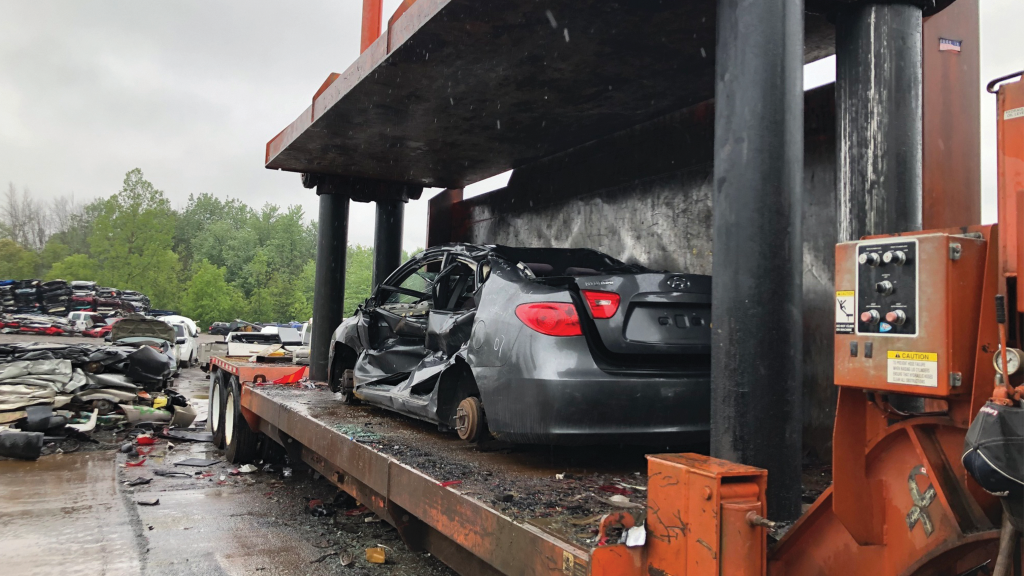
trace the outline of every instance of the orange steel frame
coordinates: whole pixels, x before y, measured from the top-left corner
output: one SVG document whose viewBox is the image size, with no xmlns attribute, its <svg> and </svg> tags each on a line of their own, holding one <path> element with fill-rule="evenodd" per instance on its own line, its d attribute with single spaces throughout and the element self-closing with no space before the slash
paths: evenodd
<svg viewBox="0 0 1024 576">
<path fill-rule="evenodd" d="M 1024 308 L 1018 276 L 1024 245 L 1024 81 L 1003 84 L 998 93 L 999 183 L 999 225 L 940 230 L 964 248 L 962 259 L 943 268 L 942 272 L 921 281 L 920 306 L 933 305 L 929 312 L 945 318 L 938 330 L 895 345 L 916 352 L 915 344 L 946 355 L 942 369 L 962 372 L 962 385 L 956 389 L 945 382 L 925 393 L 936 398 L 925 403 L 935 413 L 911 418 L 896 412 L 880 396 L 886 391 L 908 393 L 907 387 L 887 384 L 885 374 L 851 357 L 850 341 L 865 335 L 836 336 L 836 380 L 840 388 L 834 437 L 833 484 L 797 522 L 770 554 L 768 573 L 792 575 L 843 574 L 960 574 L 995 558 L 1001 506 L 967 475 L 960 462 L 966 428 L 992 394 L 995 372 L 992 360 L 999 339 L 995 317 L 995 297 L 1016 285 L 1018 328 Z M 855 254 L 850 245 L 837 246 L 837 290 L 850 287 L 849 267 L 842 268 Z M 939 253 L 925 254 L 925 239 L 935 231 L 900 235 L 920 238 L 922 257 L 945 259 L 938 242 Z M 1021 346 L 1019 331 L 1014 344 Z"/>
</svg>

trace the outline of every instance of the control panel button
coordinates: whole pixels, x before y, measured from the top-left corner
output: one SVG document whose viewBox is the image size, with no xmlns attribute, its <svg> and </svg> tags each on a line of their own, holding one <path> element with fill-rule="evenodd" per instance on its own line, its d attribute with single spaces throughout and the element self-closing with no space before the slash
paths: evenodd
<svg viewBox="0 0 1024 576">
<path fill-rule="evenodd" d="M 875 288 L 876 292 L 883 295 L 889 295 L 894 292 L 895 288 L 892 282 L 887 280 L 876 283 Z"/>
<path fill-rule="evenodd" d="M 887 322 L 898 326 L 902 326 L 907 320 L 907 316 L 905 312 L 901 310 L 894 310 L 887 313 L 885 317 L 886 321 Z"/>
<path fill-rule="evenodd" d="M 867 310 L 869 311 L 862 312 L 860 316 L 861 321 L 868 324 L 876 324 L 880 322 L 881 318 L 880 313 L 876 310 Z"/>
<path fill-rule="evenodd" d="M 858 258 L 859 263 L 863 265 L 873 266 L 871 267 L 879 266 L 882 262 L 881 256 L 876 252 L 868 252 L 860 254 Z"/>
<path fill-rule="evenodd" d="M 906 253 L 899 250 L 888 251 L 883 254 L 882 261 L 886 264 L 902 265 L 906 263 L 907 259 Z"/>
</svg>

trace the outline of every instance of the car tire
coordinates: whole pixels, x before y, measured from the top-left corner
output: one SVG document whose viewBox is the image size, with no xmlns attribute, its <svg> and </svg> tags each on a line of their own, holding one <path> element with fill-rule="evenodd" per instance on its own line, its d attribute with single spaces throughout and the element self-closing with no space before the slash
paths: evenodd
<svg viewBox="0 0 1024 576">
<path fill-rule="evenodd" d="M 252 431 L 241 412 L 238 381 L 232 376 L 230 383 L 225 387 L 226 391 L 224 420 L 225 457 L 231 464 L 242 464 L 254 462 L 258 456 L 259 440 L 259 433 Z"/>
<path fill-rule="evenodd" d="M 455 423 L 455 429 L 461 439 L 471 443 L 474 443 L 484 438 L 488 435 L 485 417 L 482 404 L 478 397 L 471 396 L 463 399 L 458 406 L 456 410 Z"/>
<path fill-rule="evenodd" d="M 221 449 L 225 448 L 224 429 L 224 413 L 225 411 L 224 400 L 226 396 L 224 389 L 223 378 L 223 371 L 216 369 L 211 379 L 211 384 L 209 398 L 209 411 L 208 416 L 210 424 L 210 428 L 213 435 L 213 443 L 217 448 Z"/>
</svg>

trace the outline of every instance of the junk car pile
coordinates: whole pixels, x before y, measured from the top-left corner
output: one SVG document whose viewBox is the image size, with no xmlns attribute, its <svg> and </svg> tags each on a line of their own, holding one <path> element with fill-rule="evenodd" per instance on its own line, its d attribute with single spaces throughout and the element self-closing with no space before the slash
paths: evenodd
<svg viewBox="0 0 1024 576">
<path fill-rule="evenodd" d="M 177 368 L 173 350 L 174 331 L 169 325 L 157 320 L 135 317 L 125 319 L 119 329 L 112 332 L 113 343 L 109 345 L 42 343 L 22 343 L 0 344 L 0 456 L 32 459 L 40 455 L 45 438 L 88 433 L 96 427 L 98 421 L 107 424 L 150 422 L 164 422 L 178 426 L 189 426 L 197 415 L 184 398 L 168 388 Z"/>
<path fill-rule="evenodd" d="M 151 307 L 150 299 L 145 295 L 138 292 L 97 286 L 96 282 L 84 281 L 69 282 L 59 279 L 45 282 L 36 279 L 0 281 L 0 311 L 9 314 L 32 314 L 65 315 L 72 311 L 89 311 L 104 314 L 129 313 L 147 313 Z"/>
</svg>

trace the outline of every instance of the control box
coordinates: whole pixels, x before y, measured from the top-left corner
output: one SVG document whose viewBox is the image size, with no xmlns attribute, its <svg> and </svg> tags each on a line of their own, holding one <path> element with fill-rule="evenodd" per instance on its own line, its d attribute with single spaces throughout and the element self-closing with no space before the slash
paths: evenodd
<svg viewBox="0 0 1024 576">
<path fill-rule="evenodd" d="M 983 284 L 988 255 L 987 242 L 978 234 L 959 234 L 923 232 L 837 244 L 836 254 L 835 383 L 839 386 L 939 398 L 962 393 L 969 389 L 967 380 L 973 377 Z"/>
</svg>

